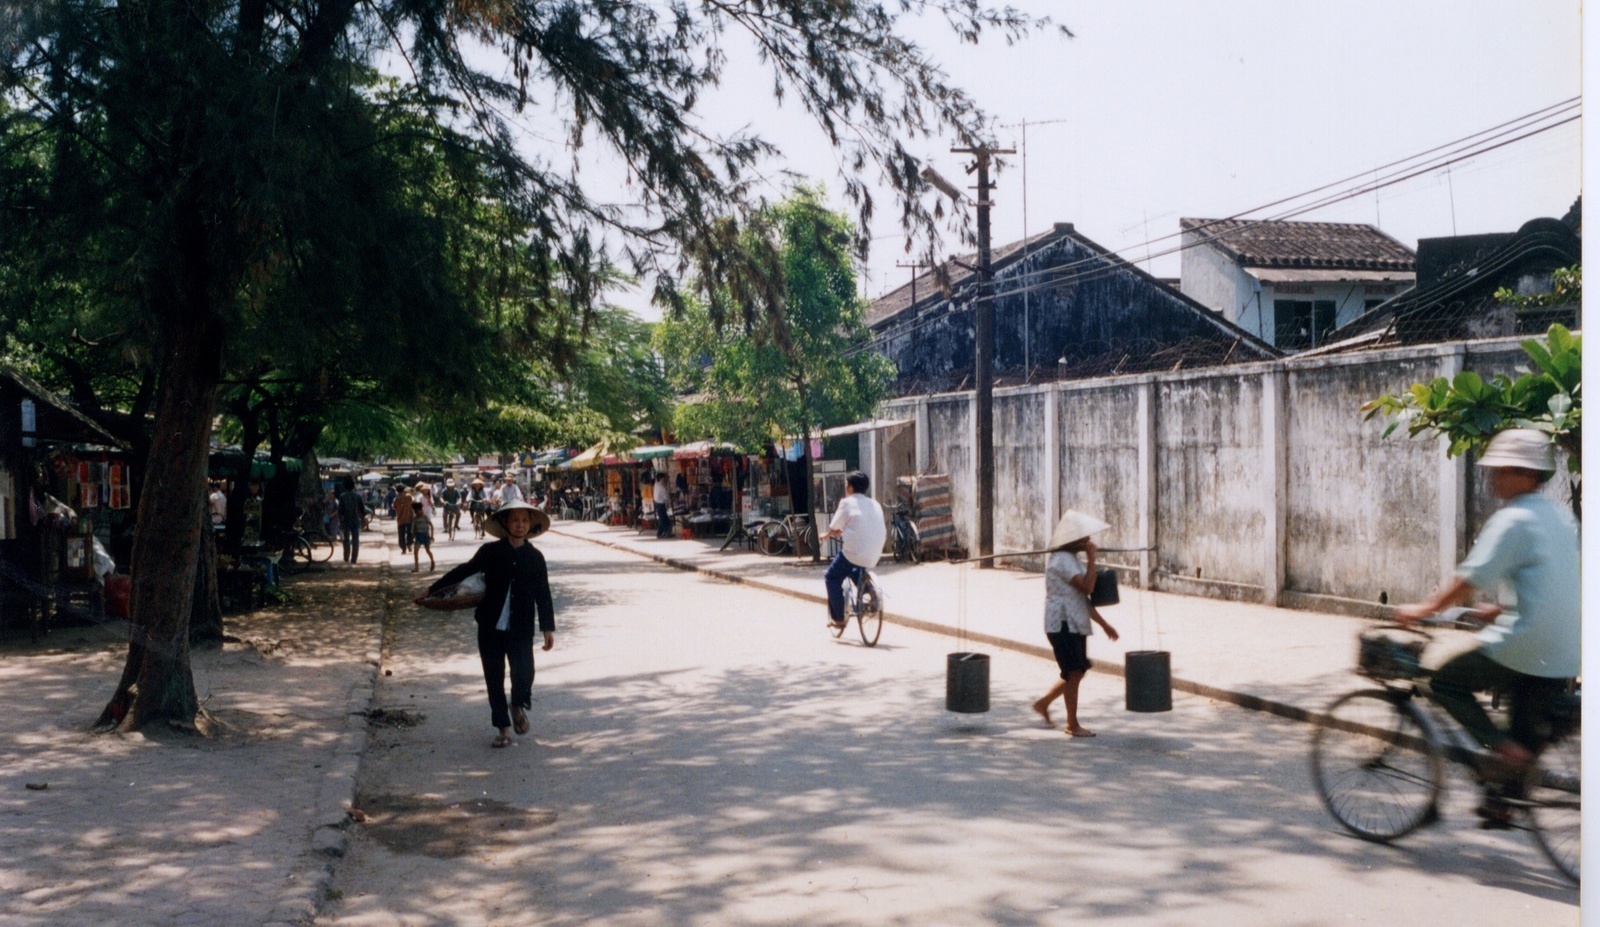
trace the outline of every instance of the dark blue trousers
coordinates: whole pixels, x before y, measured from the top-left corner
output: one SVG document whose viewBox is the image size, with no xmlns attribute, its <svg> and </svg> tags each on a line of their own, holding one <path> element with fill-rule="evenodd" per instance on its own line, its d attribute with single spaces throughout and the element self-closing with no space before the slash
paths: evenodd
<svg viewBox="0 0 1600 927">
<path fill-rule="evenodd" d="M 531 690 L 535 673 L 532 637 L 514 635 L 509 632 L 479 627 L 478 642 L 494 728 L 506 728 L 512 726 L 509 710 L 510 705 L 531 711 Z M 508 663 L 511 675 L 511 687 L 509 706 L 505 685 L 505 674 Z"/>
<path fill-rule="evenodd" d="M 845 621 L 845 598 L 843 590 L 844 580 L 848 578 L 858 579 L 861 568 L 848 560 L 842 552 L 835 557 L 825 574 L 824 579 L 827 592 L 830 618 L 835 623 Z"/>
</svg>

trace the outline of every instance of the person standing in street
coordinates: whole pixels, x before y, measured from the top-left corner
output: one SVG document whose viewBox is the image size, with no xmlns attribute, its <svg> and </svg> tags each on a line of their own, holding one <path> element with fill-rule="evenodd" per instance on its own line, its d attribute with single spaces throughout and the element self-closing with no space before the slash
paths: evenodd
<svg viewBox="0 0 1600 927">
<path fill-rule="evenodd" d="M 1087 655 L 1087 637 L 1093 634 L 1093 624 L 1099 624 L 1111 641 L 1119 640 L 1118 632 L 1101 617 L 1090 601 L 1097 577 L 1095 559 L 1097 550 L 1090 537 L 1110 526 L 1096 517 L 1069 510 L 1058 523 L 1051 540 L 1052 551 L 1046 565 L 1045 631 L 1060 670 L 1060 678 L 1052 688 L 1031 706 L 1049 726 L 1054 726 L 1049 709 L 1057 697 L 1064 698 L 1067 716 L 1066 733 L 1074 737 L 1094 737 L 1095 733 L 1078 723 L 1079 685 L 1092 664 Z M 1086 557 L 1086 563 L 1077 559 L 1080 553 Z"/>
<path fill-rule="evenodd" d="M 831 628 L 840 629 L 845 623 L 844 579 L 876 565 L 882 554 L 887 532 L 883 509 L 867 492 L 870 486 L 869 479 L 862 471 L 853 471 L 846 477 L 846 495 L 839 503 L 822 539 L 838 537 L 843 539 L 842 549 L 830 565 L 824 577 Z"/>
<path fill-rule="evenodd" d="M 431 544 L 433 537 L 433 521 L 428 508 L 419 504 L 414 506 L 411 527 L 411 541 L 414 566 L 412 572 L 417 572 L 420 566 L 420 554 L 426 550 L 430 563 L 429 573 L 435 569 L 435 560 L 431 550 Z M 426 490 L 420 494 L 425 499 Z"/>
<path fill-rule="evenodd" d="M 227 499 L 220 482 L 215 481 L 211 482 L 211 494 L 207 497 L 210 510 L 210 519 L 213 526 L 221 526 L 225 524 L 227 513 Z"/>
<path fill-rule="evenodd" d="M 1478 608 L 1477 615 L 1488 623 L 1478 634 L 1478 646 L 1447 661 L 1433 674 L 1430 684 L 1436 701 L 1494 756 L 1491 778 L 1514 783 L 1531 767 L 1544 744 L 1539 730 L 1546 705 L 1581 673 L 1581 623 L 1579 534 L 1572 516 L 1538 491 L 1555 473 L 1556 465 L 1549 436 L 1534 429 L 1508 429 L 1492 438 L 1477 465 L 1487 473 L 1492 495 L 1505 504 L 1491 515 L 1456 574 L 1424 602 L 1399 606 L 1396 617 L 1407 625 L 1483 593 L 1500 592 L 1500 604 Z M 1488 827 L 1511 827 L 1515 813 L 1504 790 L 1491 790 L 1478 812 Z M 1485 711 L 1475 693 L 1493 689 L 1509 695 L 1509 730 L 1502 730 Z"/>
<path fill-rule="evenodd" d="M 531 690 L 535 673 L 533 647 L 535 628 L 542 634 L 544 652 L 553 649 L 555 627 L 553 601 L 545 558 L 529 541 L 548 530 L 551 522 L 546 514 L 525 502 L 517 501 L 499 507 L 484 523 L 485 531 L 496 539 L 479 547 L 471 559 L 449 571 L 414 599 L 419 603 L 433 593 L 481 572 L 486 589 L 474 612 L 478 644 L 491 712 L 491 723 L 499 731 L 491 746 L 499 749 L 511 745 L 511 731 L 521 736 L 531 728 L 526 714 L 531 708 Z M 512 686 L 508 703 L 504 679 L 509 664 Z"/>
<path fill-rule="evenodd" d="M 397 488 L 397 493 L 392 504 L 395 515 L 399 543 L 402 555 L 409 552 L 411 548 L 411 540 L 412 522 L 414 515 L 414 501 L 409 487 L 402 485 Z"/>
<path fill-rule="evenodd" d="M 512 502 L 524 502 L 525 500 L 520 488 L 516 482 L 515 474 L 508 471 L 503 478 L 503 484 L 498 491 L 497 506 L 497 511 Z"/>
<path fill-rule="evenodd" d="M 357 563 L 359 555 L 360 535 L 366 515 L 366 506 L 360 495 L 355 491 L 353 479 L 346 477 L 341 482 L 342 490 L 337 497 L 337 502 L 344 561 L 351 564 Z"/>
<path fill-rule="evenodd" d="M 656 537 L 660 539 L 668 537 L 671 529 L 671 519 L 669 512 L 670 493 L 667 474 L 663 472 L 658 472 L 655 479 L 652 498 L 656 521 Z"/>
</svg>

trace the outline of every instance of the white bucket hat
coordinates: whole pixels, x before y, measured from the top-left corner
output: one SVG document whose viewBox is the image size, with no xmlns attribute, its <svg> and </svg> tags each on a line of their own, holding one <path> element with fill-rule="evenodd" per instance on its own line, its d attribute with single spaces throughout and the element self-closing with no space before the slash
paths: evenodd
<svg viewBox="0 0 1600 927">
<path fill-rule="evenodd" d="M 524 501 L 516 501 L 501 505 L 493 513 L 491 517 L 483 521 L 483 530 L 487 534 L 498 539 L 505 539 L 508 535 L 502 518 L 509 512 L 520 509 L 529 511 L 532 519 L 532 524 L 527 537 L 532 538 L 541 534 L 551 526 L 551 521 L 548 515 L 536 507 Z"/>
<path fill-rule="evenodd" d="M 1511 429 L 1501 432 L 1492 438 L 1478 462 L 1479 467 L 1496 467 L 1519 468 L 1544 472 L 1554 471 L 1556 467 L 1552 445 L 1547 435 L 1534 429 Z"/>
<path fill-rule="evenodd" d="M 1089 537 L 1110 527 L 1109 524 L 1093 516 L 1074 510 L 1068 510 L 1060 519 L 1053 532 L 1049 545 L 1050 549 L 1059 549 L 1078 540 Z"/>
</svg>

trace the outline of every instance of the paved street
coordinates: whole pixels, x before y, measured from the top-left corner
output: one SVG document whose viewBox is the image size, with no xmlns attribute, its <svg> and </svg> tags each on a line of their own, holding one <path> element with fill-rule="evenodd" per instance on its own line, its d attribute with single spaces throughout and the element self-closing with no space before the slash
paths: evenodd
<svg viewBox="0 0 1600 927">
<path fill-rule="evenodd" d="M 1101 736 L 1077 741 L 1039 723 L 1026 705 L 1052 682 L 1054 665 L 1033 655 L 992 648 L 992 712 L 957 716 L 943 708 L 944 660 L 953 639 L 891 623 L 876 650 L 827 636 L 818 604 L 681 571 L 571 537 L 550 534 L 540 542 L 552 565 L 560 628 L 554 652 L 539 654 L 532 733 L 508 750 L 494 750 L 468 616 L 399 607 L 392 619 L 374 705 L 407 714 L 371 733 L 356 801 L 370 817 L 353 835 L 320 924 L 335 925 L 1068 924 L 1090 918 L 1115 924 L 1576 924 L 1577 892 L 1559 881 L 1525 836 L 1474 830 L 1467 784 L 1454 779 L 1445 822 L 1388 848 L 1347 838 L 1317 804 L 1306 769 L 1306 726 L 1179 691 L 1171 713 L 1143 715 L 1123 711 L 1121 678 L 1092 672 L 1084 686 L 1083 721 Z M 472 541 L 440 545 L 441 569 L 471 552 Z M 423 580 L 396 570 L 393 585 L 407 589 Z M 1090 656 L 1113 649 L 1097 636 Z"/>
</svg>

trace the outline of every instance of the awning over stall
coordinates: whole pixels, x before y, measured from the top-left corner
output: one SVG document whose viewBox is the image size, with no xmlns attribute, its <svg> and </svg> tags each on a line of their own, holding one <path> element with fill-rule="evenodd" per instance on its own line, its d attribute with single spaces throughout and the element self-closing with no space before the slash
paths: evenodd
<svg viewBox="0 0 1600 927">
<path fill-rule="evenodd" d="M 671 452 L 674 459 L 692 459 L 708 457 L 714 454 L 736 455 L 739 451 L 734 445 L 727 443 L 718 444 L 710 441 L 700 441 L 680 446 Z"/>
<path fill-rule="evenodd" d="M 606 453 L 608 443 L 602 442 L 587 449 L 560 466 L 564 469 L 579 470 L 588 469 L 600 465 Z"/>
<path fill-rule="evenodd" d="M 883 420 L 875 419 L 826 429 L 821 433 L 825 437 L 837 437 L 907 425 L 912 423 L 913 419 L 901 419 Z"/>
<path fill-rule="evenodd" d="M 10 382 L 24 397 L 23 438 L 73 444 L 105 445 L 120 448 L 126 445 L 95 422 L 22 372 L 8 365 L 0 364 L 0 378 Z"/>
<path fill-rule="evenodd" d="M 628 455 L 636 461 L 645 461 L 672 457 L 678 446 L 672 445 L 647 445 L 628 450 Z"/>
</svg>

